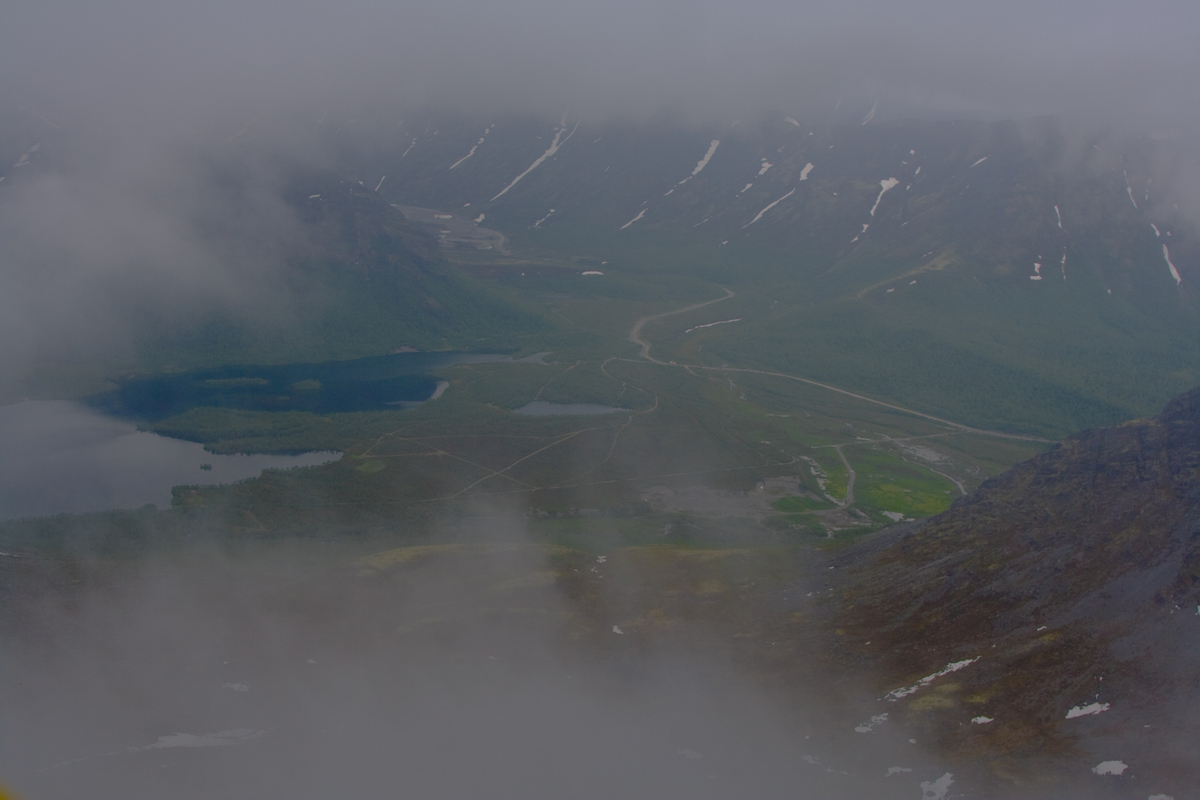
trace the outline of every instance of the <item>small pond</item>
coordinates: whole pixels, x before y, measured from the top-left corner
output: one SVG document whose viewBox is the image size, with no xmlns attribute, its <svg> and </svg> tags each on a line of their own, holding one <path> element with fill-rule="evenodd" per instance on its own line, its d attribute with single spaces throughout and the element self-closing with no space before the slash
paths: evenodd
<svg viewBox="0 0 1200 800">
<path fill-rule="evenodd" d="M 531 402 L 515 410 L 511 413 L 526 415 L 542 416 L 547 415 L 592 415 L 622 412 L 629 412 L 630 409 L 591 403 L 575 403 L 567 404 L 553 403 L 539 400 Z"/>
<path fill-rule="evenodd" d="M 169 508 L 172 486 L 184 484 L 220 484 L 258 476 L 263 469 L 318 465 L 341 457 L 337 452 L 314 452 L 297 455 L 217 455 L 204 451 L 202 445 L 135 430 L 135 424 L 108 416 L 80 404 L 64 401 L 26 401 L 0 408 L 0 519 L 140 507 L 147 504 Z"/>
</svg>

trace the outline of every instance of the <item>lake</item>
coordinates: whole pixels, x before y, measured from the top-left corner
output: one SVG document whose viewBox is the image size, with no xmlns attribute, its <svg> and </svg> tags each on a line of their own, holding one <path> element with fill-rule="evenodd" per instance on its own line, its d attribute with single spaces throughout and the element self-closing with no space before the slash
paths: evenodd
<svg viewBox="0 0 1200 800">
<path fill-rule="evenodd" d="M 80 404 L 66 401 L 28 401 L 0 407 L 0 519 L 140 507 L 147 504 L 169 508 L 174 485 L 227 483 L 258 476 L 263 469 L 312 466 L 341 458 L 337 452 L 315 452 L 296 455 L 217 455 L 204 451 L 203 445 L 137 431 L 133 423 L 107 416 Z M 202 463 L 212 466 L 210 470 L 201 469 Z"/>
<path fill-rule="evenodd" d="M 169 374 L 138 376 L 120 381 L 116 390 L 89 398 L 88 404 L 108 414 L 145 420 L 160 420 L 200 406 L 262 411 L 305 411 L 318 414 L 354 412 L 413 406 L 438 394 L 439 381 L 433 371 L 458 364 L 514 361 L 510 355 L 451 352 L 443 353 L 414 352 L 331 362 L 270 365 L 233 365 Z M 543 364 L 543 352 L 518 361 Z"/>
</svg>

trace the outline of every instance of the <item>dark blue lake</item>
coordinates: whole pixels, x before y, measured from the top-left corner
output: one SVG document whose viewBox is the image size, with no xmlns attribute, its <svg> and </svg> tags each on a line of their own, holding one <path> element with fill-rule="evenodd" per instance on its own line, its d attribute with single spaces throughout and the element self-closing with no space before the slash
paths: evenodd
<svg viewBox="0 0 1200 800">
<path fill-rule="evenodd" d="M 511 361 L 509 354 L 447 353 L 404 353 L 342 361 L 272 365 L 234 365 L 169 374 L 131 378 L 120 382 L 117 390 L 89 398 L 88 404 L 105 413 L 154 421 L 176 415 L 195 407 L 218 407 L 263 411 L 302 411 L 324 413 L 378 410 L 419 403 L 433 397 L 439 382 L 433 371 L 456 364 Z M 540 355 L 521 360 L 541 363 Z"/>
</svg>

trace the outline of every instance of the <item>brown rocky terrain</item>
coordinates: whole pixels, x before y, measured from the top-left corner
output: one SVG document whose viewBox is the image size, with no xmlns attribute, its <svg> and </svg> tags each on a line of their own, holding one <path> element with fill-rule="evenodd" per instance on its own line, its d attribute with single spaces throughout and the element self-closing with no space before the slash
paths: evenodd
<svg viewBox="0 0 1200 800">
<path fill-rule="evenodd" d="M 1121 774 L 1102 776 L 1106 783 L 1123 782 L 1125 793 L 1165 781 L 1194 787 L 1200 775 L 1191 746 L 1200 736 L 1200 488 L 1200 389 L 1175 398 L 1158 417 L 1080 433 L 994 479 L 925 523 L 891 529 L 846 552 L 838 629 L 849 660 L 883 665 L 900 689 L 883 698 L 905 721 L 936 736 L 944 752 L 991 761 L 996 777 L 1016 776 L 1015 763 L 1048 760 L 1047 781 L 1084 777 L 1105 761 L 1121 761 Z M 965 660 L 970 664 L 923 682 L 919 680 Z"/>
</svg>

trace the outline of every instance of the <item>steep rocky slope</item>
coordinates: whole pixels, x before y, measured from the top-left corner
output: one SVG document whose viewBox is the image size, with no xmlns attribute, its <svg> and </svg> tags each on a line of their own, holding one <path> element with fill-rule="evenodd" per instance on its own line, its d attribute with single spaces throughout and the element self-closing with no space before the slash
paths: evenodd
<svg viewBox="0 0 1200 800">
<path fill-rule="evenodd" d="M 1192 745 L 1200 733 L 1200 389 L 1175 398 L 1158 417 L 1081 433 L 985 484 L 944 513 L 915 526 L 890 530 L 846 554 L 840 630 L 846 658 L 882 664 L 893 683 L 881 701 L 896 721 L 923 730 L 960 757 L 993 760 L 996 775 L 1015 774 L 1010 759 L 1052 758 L 1061 779 L 1084 778 L 1104 761 L 1122 761 L 1121 775 L 1094 776 L 1125 787 L 1197 784 L 1200 770 Z"/>
</svg>

